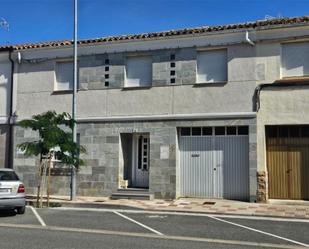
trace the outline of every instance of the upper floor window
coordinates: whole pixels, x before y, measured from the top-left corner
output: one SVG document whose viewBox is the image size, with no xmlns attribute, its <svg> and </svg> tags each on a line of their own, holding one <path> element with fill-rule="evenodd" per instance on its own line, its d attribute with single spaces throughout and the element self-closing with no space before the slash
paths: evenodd
<svg viewBox="0 0 309 249">
<path fill-rule="evenodd" d="M 203 83 L 222 82 L 226 82 L 227 80 L 227 53 L 226 49 L 221 49 L 219 50 L 215 50 L 199 51 L 197 54 L 197 83 Z"/>
<path fill-rule="evenodd" d="M 126 62 L 126 75 L 125 86 L 128 87 L 136 87 L 151 86 L 152 82 L 152 60 L 151 56 L 133 56 L 131 57 L 127 57 Z"/>
<path fill-rule="evenodd" d="M 282 77 L 303 76 L 309 76 L 309 62 L 308 58 L 309 52 L 309 42 L 302 42 L 300 43 L 292 43 L 282 44 L 282 56 L 281 60 L 282 70 Z"/>
<path fill-rule="evenodd" d="M 55 69 L 56 75 L 55 90 L 58 91 L 72 90 L 73 88 L 73 74 L 74 76 L 73 69 L 73 62 L 71 61 L 66 61 L 64 62 L 57 62 L 56 65 L 56 71 Z"/>
</svg>

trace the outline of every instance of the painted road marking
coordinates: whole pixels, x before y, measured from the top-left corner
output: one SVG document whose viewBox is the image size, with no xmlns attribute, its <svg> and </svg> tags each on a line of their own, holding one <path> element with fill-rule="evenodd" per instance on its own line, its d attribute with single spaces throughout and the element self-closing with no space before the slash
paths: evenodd
<svg viewBox="0 0 309 249">
<path fill-rule="evenodd" d="M 168 217 L 167 215 L 148 215 L 147 217 L 151 219 L 164 219 Z"/>
<path fill-rule="evenodd" d="M 259 233 L 263 234 L 280 239 L 286 241 L 299 245 L 307 247 L 309 247 L 309 245 L 304 243 L 283 237 L 270 233 L 262 231 L 262 230 L 255 229 L 247 226 L 242 225 L 232 222 L 221 219 L 220 218 L 209 215 L 208 216 L 208 217 L 222 222 L 226 223 L 243 228 L 249 230 Z"/>
<path fill-rule="evenodd" d="M 165 215 L 170 215 L 191 216 L 208 217 L 210 214 L 212 217 L 227 218 L 243 219 L 254 220 L 277 221 L 295 222 L 304 223 L 309 223 L 309 219 L 304 219 L 286 218 L 258 216 L 235 215 L 213 214 L 184 212 L 170 211 L 157 211 L 137 210 L 115 209 L 93 208 L 82 208 L 60 207 L 54 207 L 56 208 L 51 208 L 49 209 L 54 209 L 68 211 L 76 211 L 109 212 L 115 212 L 133 214 L 144 214 Z"/>
<path fill-rule="evenodd" d="M 46 227 L 46 225 L 42 218 L 41 217 L 36 210 L 36 209 L 31 206 L 29 206 L 32 211 L 38 220 L 40 224 L 44 227 Z"/>
<path fill-rule="evenodd" d="M 234 215 L 219 215 L 215 214 L 211 216 L 222 218 L 241 219 L 256 220 L 273 221 L 292 222 L 309 223 L 309 219 L 302 219 L 288 218 L 272 217 L 256 216 L 252 216 Z"/>
<path fill-rule="evenodd" d="M 160 232 L 154 229 L 150 228 L 150 227 L 143 224 L 131 218 L 120 213 L 116 211 L 113 212 L 113 213 L 118 215 L 138 225 L 149 230 L 150 231 L 158 235 L 162 235 L 160 236 L 164 235 Z"/>
<path fill-rule="evenodd" d="M 200 242 L 219 244 L 223 244 L 245 246 L 251 246 L 267 248 L 274 248 L 293 249 L 297 249 L 304 248 L 297 246 L 280 244 L 266 243 L 250 242 L 246 241 L 228 240 L 217 239 L 203 238 L 194 237 L 178 236 L 170 236 L 145 233 L 133 233 L 127 232 L 111 231 L 91 229 L 72 228 L 64 227 L 48 226 L 44 227 L 37 225 L 12 224 L 11 224 L 0 223 L 0 227 L 6 228 L 23 229 L 32 229 L 50 231 L 76 232 L 80 233 L 99 234 L 115 236 L 120 236 L 133 237 L 154 239 L 175 240 L 181 241 Z"/>
</svg>

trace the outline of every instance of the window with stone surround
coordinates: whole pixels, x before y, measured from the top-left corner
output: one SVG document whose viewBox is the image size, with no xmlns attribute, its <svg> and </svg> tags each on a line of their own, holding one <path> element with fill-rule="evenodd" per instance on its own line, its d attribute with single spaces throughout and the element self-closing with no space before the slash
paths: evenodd
<svg viewBox="0 0 309 249">
<path fill-rule="evenodd" d="M 297 76 L 300 77 L 305 76 L 309 76 L 309 62 L 308 58 L 309 54 L 309 42 L 300 42 L 296 43 L 290 43 L 282 44 L 281 55 L 281 73 L 283 78 L 286 77 L 293 77 Z"/>
<path fill-rule="evenodd" d="M 147 87 L 152 85 L 152 57 L 150 56 L 131 56 L 126 58 L 126 71 L 125 69 L 126 76 L 125 83 L 125 87 Z"/>
<path fill-rule="evenodd" d="M 56 76 L 54 90 L 57 91 L 63 91 L 72 90 L 73 88 L 73 74 L 74 76 L 73 69 L 73 61 L 60 61 L 56 62 L 55 70 L 55 74 Z"/>
<path fill-rule="evenodd" d="M 227 80 L 227 53 L 226 49 L 218 49 L 214 50 L 210 50 L 198 51 L 197 54 L 197 83 L 207 83 L 226 82 Z"/>
</svg>

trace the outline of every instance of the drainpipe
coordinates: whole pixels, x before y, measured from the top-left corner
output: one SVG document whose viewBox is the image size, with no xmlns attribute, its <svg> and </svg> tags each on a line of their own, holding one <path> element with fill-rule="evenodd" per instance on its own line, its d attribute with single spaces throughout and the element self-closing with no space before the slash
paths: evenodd
<svg viewBox="0 0 309 249">
<path fill-rule="evenodd" d="M 13 50 L 12 47 L 9 51 L 9 59 L 11 63 L 11 81 L 10 96 L 9 113 L 9 117 L 8 121 L 9 127 L 9 135 L 8 158 L 8 168 L 13 168 L 13 134 L 12 119 L 14 115 L 13 114 L 13 95 L 14 87 L 13 89 L 14 83 L 13 85 L 14 75 L 15 66 L 14 61 L 12 58 L 12 54 Z"/>
<path fill-rule="evenodd" d="M 304 86 L 309 86 L 309 83 L 307 82 L 299 82 L 295 83 L 267 83 L 258 85 L 255 89 L 255 94 L 254 92 L 255 100 L 255 111 L 258 112 L 260 108 L 261 105 L 260 100 L 260 94 L 263 89 L 269 87 L 283 87 L 281 88 L 287 87 Z"/>
<path fill-rule="evenodd" d="M 249 33 L 250 32 L 246 31 L 246 38 L 245 36 L 246 42 L 248 42 L 250 45 L 255 46 L 255 44 L 252 40 L 251 41 L 249 37 Z"/>
</svg>

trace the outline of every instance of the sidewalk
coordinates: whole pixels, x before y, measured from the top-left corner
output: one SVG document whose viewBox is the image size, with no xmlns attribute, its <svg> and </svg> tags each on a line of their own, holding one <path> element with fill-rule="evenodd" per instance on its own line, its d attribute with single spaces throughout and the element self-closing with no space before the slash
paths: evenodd
<svg viewBox="0 0 309 249">
<path fill-rule="evenodd" d="M 257 216 L 262 216 L 285 217 L 294 218 L 309 219 L 309 202 L 273 201 L 268 204 L 263 204 L 217 199 L 206 199 L 184 198 L 171 201 L 159 200 L 128 200 L 124 199 L 116 200 L 112 200 L 107 197 L 77 197 L 75 201 L 70 201 L 68 196 L 51 196 L 50 202 L 50 206 L 74 207 L 103 208 L 134 209 L 165 211 L 192 212 L 216 214 L 250 215 Z M 35 202 L 35 196 L 27 196 L 27 203 L 31 205 Z"/>
</svg>

